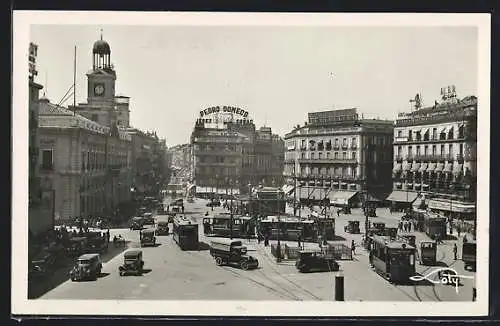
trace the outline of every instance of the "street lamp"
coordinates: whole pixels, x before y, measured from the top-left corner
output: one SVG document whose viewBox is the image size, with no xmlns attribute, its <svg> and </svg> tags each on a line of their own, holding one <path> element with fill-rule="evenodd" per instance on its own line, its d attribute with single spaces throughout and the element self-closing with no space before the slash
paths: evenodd
<svg viewBox="0 0 500 326">
<path fill-rule="evenodd" d="M 281 231 L 280 216 L 280 211 L 279 207 L 280 201 L 280 193 L 279 188 L 276 192 L 277 196 L 277 204 L 278 210 L 277 214 L 278 218 L 278 226 L 277 245 L 277 249 L 276 247 L 277 255 L 276 260 L 278 263 L 281 262 L 281 252 L 280 235 Z"/>
</svg>

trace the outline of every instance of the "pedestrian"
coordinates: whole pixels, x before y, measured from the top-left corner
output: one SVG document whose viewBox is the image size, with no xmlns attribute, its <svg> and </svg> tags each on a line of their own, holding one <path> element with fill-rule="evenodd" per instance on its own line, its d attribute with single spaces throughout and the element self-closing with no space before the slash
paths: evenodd
<svg viewBox="0 0 500 326">
<path fill-rule="evenodd" d="M 408 222 L 408 232 L 411 232 L 411 226 L 412 226 L 411 222 Z"/>
<path fill-rule="evenodd" d="M 340 214 L 340 209 L 337 209 L 337 215 L 339 218 Z"/>
<path fill-rule="evenodd" d="M 352 240 L 351 245 L 352 254 L 355 255 L 356 254 L 355 251 L 355 244 L 354 240 Z"/>
<path fill-rule="evenodd" d="M 461 228 L 459 225 L 457 228 L 458 236 L 458 238 L 460 238 L 461 232 Z"/>
<path fill-rule="evenodd" d="M 463 239 L 463 243 L 467 243 L 468 241 L 466 235 L 464 235 Z"/>
<path fill-rule="evenodd" d="M 298 248 L 301 249 L 301 237 L 299 233 L 298 237 L 297 242 L 298 240 Z"/>
<path fill-rule="evenodd" d="M 458 250 L 457 245 L 458 244 L 454 243 L 453 250 L 454 256 L 454 260 L 457 260 L 457 252 Z"/>
<path fill-rule="evenodd" d="M 108 227 L 106 235 L 107 239 L 108 244 L 110 241 L 110 231 Z"/>
</svg>

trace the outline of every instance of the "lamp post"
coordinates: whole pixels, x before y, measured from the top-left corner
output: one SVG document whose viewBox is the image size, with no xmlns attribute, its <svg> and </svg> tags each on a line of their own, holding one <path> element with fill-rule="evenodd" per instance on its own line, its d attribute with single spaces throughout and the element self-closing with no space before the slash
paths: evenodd
<svg viewBox="0 0 500 326">
<path fill-rule="evenodd" d="M 276 247 L 277 252 L 277 256 L 276 260 L 278 263 L 281 262 L 281 252 L 280 235 L 281 231 L 280 214 L 280 192 L 281 191 L 277 190 L 277 203 L 278 211 L 277 209 L 278 222 L 278 226 L 277 245 L 277 249 Z"/>
</svg>

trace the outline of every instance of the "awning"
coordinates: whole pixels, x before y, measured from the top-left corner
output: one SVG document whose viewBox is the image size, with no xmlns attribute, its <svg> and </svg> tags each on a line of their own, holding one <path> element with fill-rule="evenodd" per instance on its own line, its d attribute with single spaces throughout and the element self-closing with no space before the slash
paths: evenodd
<svg viewBox="0 0 500 326">
<path fill-rule="evenodd" d="M 428 206 L 429 209 L 434 209 L 438 210 L 455 212 L 460 213 L 474 213 L 476 210 L 475 204 L 471 203 L 441 199 L 433 199 L 429 201 Z"/>
<path fill-rule="evenodd" d="M 424 135 L 429 131 L 429 128 L 424 128 L 421 130 L 421 134 Z"/>
<path fill-rule="evenodd" d="M 393 171 L 394 173 L 399 172 L 402 170 L 402 165 L 401 163 L 397 163 L 394 168 Z"/>
<path fill-rule="evenodd" d="M 405 163 L 404 167 L 403 165 L 403 170 L 406 171 L 410 171 L 412 167 L 412 164 L 410 163 Z"/>
<path fill-rule="evenodd" d="M 427 170 L 427 168 L 428 164 L 426 163 L 422 163 L 420 167 L 419 172 L 423 172 Z"/>
<path fill-rule="evenodd" d="M 442 172 L 444 169 L 444 163 L 439 163 L 436 165 L 435 172 Z"/>
<path fill-rule="evenodd" d="M 301 187 L 300 189 L 299 187 L 299 197 L 300 199 L 319 200 L 323 199 L 328 191 L 326 189 L 322 188 L 305 187 Z"/>
<path fill-rule="evenodd" d="M 380 202 L 381 200 L 373 195 L 371 194 L 367 194 L 367 198 L 365 200 L 368 202 Z"/>
<path fill-rule="evenodd" d="M 429 163 L 427 168 L 427 172 L 433 172 L 436 168 L 436 163 Z"/>
<path fill-rule="evenodd" d="M 337 191 L 329 196 L 330 200 L 330 203 L 336 205 L 347 205 L 349 200 L 358 192 L 346 191 Z"/>
<path fill-rule="evenodd" d="M 447 163 L 446 168 L 445 166 L 444 172 L 452 172 L 453 170 L 453 164 L 451 163 Z"/>
<path fill-rule="evenodd" d="M 418 171 L 420 167 L 420 163 L 413 163 L 412 168 L 411 172 L 412 170 L 412 172 L 416 172 Z"/>
<path fill-rule="evenodd" d="M 414 202 L 418 195 L 416 192 L 408 191 L 393 191 L 386 199 L 386 200 L 395 202 L 399 202 L 410 203 Z"/>
<path fill-rule="evenodd" d="M 454 128 L 451 126 L 447 126 L 443 128 L 442 129 L 440 133 L 447 133 L 451 130 L 450 129 Z"/>
<path fill-rule="evenodd" d="M 457 164 L 454 168 L 454 174 L 458 175 L 462 173 L 463 171 L 463 164 Z"/>
</svg>

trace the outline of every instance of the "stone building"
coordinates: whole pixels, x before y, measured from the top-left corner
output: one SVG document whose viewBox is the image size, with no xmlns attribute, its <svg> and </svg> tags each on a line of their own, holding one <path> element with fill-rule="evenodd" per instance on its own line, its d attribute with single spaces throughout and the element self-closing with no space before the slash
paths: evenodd
<svg viewBox="0 0 500 326">
<path fill-rule="evenodd" d="M 422 107 L 419 94 L 415 99 L 415 111 L 400 114 L 395 123 L 394 135 L 393 192 L 389 198 L 396 205 L 408 206 L 412 204 L 425 207 L 434 212 L 455 218 L 473 219 L 475 215 L 476 186 L 477 174 L 477 98 L 473 96 L 468 96 L 462 99 L 457 98 L 454 86 L 442 89 L 442 98 L 431 107 Z"/>
<path fill-rule="evenodd" d="M 344 205 L 357 206 L 366 201 L 385 198 L 391 192 L 392 146 L 393 121 L 374 119 L 364 119 L 358 115 L 357 108 L 308 113 L 308 122 L 302 126 L 298 125 L 289 133 L 285 135 L 285 161 L 284 176 L 287 182 L 286 192 L 290 194 L 296 186 L 295 199 L 308 203 L 316 203 L 325 199 L 329 199 L 331 205 Z"/>
</svg>

